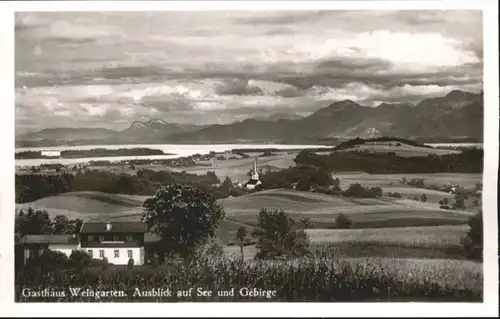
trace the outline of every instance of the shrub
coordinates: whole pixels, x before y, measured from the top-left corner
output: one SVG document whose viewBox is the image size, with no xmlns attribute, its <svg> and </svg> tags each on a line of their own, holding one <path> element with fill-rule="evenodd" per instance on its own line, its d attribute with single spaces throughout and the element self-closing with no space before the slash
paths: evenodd
<svg viewBox="0 0 500 319">
<path fill-rule="evenodd" d="M 134 259 L 132 258 L 130 258 L 127 263 L 127 268 L 131 269 L 134 268 Z"/>
<path fill-rule="evenodd" d="M 91 265 L 92 260 L 89 254 L 86 252 L 82 250 L 73 250 L 69 258 L 68 263 L 71 268 L 74 268 L 80 270 L 87 268 Z"/>
<path fill-rule="evenodd" d="M 402 198 L 402 195 L 398 192 L 390 192 L 386 194 L 388 195 L 386 196 L 397 198 Z"/>
<path fill-rule="evenodd" d="M 352 220 L 346 216 L 342 213 L 335 218 L 335 224 L 336 228 L 343 229 L 348 229 L 352 227 Z"/>
<path fill-rule="evenodd" d="M 109 264 L 107 256 L 106 258 L 105 256 L 102 260 L 102 268 L 103 270 L 108 269 Z"/>
<path fill-rule="evenodd" d="M 157 253 L 154 253 L 152 259 L 152 266 L 156 268 L 158 267 L 160 263 L 159 262 L 159 257 Z"/>
<path fill-rule="evenodd" d="M 304 191 L 308 191 L 310 190 L 312 185 L 311 184 L 310 180 L 307 178 L 302 178 L 297 184 L 295 188 L 297 190 Z"/>
<path fill-rule="evenodd" d="M 43 251 L 41 255 L 35 257 L 28 260 L 25 266 L 25 269 L 30 269 L 30 271 L 35 272 L 39 270 L 46 273 L 67 268 L 68 260 L 67 256 L 63 253 L 56 251 L 52 251 L 47 249 Z"/>
<path fill-rule="evenodd" d="M 427 197 L 425 193 L 423 195 L 422 193 L 421 200 L 423 202 L 427 202 Z"/>
<path fill-rule="evenodd" d="M 348 189 L 343 192 L 342 195 L 347 197 L 364 198 L 374 198 L 382 196 L 382 189 L 379 187 L 374 187 L 370 188 L 364 187 L 360 184 L 358 183 L 354 183 L 356 184 L 351 184 Z"/>
<path fill-rule="evenodd" d="M 310 218 L 301 218 L 301 220 L 300 220 L 305 230 L 306 229 L 312 228 L 314 227 L 314 223 L 312 222 Z"/>
</svg>

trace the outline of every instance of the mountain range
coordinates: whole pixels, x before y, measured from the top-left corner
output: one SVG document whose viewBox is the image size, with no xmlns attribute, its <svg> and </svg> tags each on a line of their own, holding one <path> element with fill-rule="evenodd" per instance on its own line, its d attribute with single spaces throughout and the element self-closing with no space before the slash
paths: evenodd
<svg viewBox="0 0 500 319">
<path fill-rule="evenodd" d="M 169 123 L 156 118 L 146 122 L 136 121 L 123 131 L 117 131 L 99 128 L 64 128 L 46 129 L 21 135 L 16 137 L 16 145 L 34 143 L 47 144 L 69 143 L 78 144 L 181 143 L 185 144 L 204 143 L 238 143 L 247 142 L 260 143 L 264 142 L 289 143 L 305 142 L 331 138 L 372 137 L 384 135 L 411 138 L 439 138 L 464 137 L 482 140 L 483 132 L 483 95 L 455 90 L 442 97 L 425 99 L 416 104 L 399 104 L 383 103 L 375 107 L 366 107 L 350 100 L 337 101 L 305 117 L 293 114 L 279 113 L 266 117 L 261 116 L 223 125 L 202 125 Z"/>
</svg>

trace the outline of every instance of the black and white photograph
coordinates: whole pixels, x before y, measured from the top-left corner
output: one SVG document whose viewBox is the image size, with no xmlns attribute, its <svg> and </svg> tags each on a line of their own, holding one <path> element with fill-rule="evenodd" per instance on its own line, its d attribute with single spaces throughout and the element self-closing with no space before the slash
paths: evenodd
<svg viewBox="0 0 500 319">
<path fill-rule="evenodd" d="M 15 143 L 15 216 L 8 227 L 13 236 L 14 303 L 248 303 L 362 303 L 485 303 L 485 214 L 496 220 L 496 175 L 485 197 L 485 152 L 486 102 L 484 12 L 479 9 L 417 10 L 353 9 L 264 10 L 156 10 L 13 11 Z"/>
</svg>

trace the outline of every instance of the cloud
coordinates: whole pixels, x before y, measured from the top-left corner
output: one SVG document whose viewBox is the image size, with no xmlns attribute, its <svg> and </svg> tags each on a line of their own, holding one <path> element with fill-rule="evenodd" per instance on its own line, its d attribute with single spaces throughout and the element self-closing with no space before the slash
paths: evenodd
<svg viewBox="0 0 500 319">
<path fill-rule="evenodd" d="M 107 13 L 61 12 L 16 13 L 16 125 L 47 127 L 79 121 L 85 125 L 108 127 L 122 126 L 134 120 L 152 117 L 165 119 L 171 122 L 217 123 L 278 112 L 291 112 L 307 114 L 335 100 L 348 99 L 373 105 L 380 101 L 395 102 L 413 102 L 424 98 L 446 94 L 450 89 L 478 90 L 483 76 L 482 16 L 479 11 L 353 11 L 193 12 Z"/>
</svg>

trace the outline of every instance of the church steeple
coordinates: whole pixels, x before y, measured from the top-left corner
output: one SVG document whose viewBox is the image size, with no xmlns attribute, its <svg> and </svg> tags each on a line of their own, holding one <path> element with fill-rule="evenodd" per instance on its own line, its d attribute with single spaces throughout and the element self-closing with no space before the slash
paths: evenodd
<svg viewBox="0 0 500 319">
<path fill-rule="evenodd" d="M 255 156 L 253 163 L 253 169 L 252 180 L 259 180 L 259 175 L 257 169 L 257 159 Z"/>
</svg>

